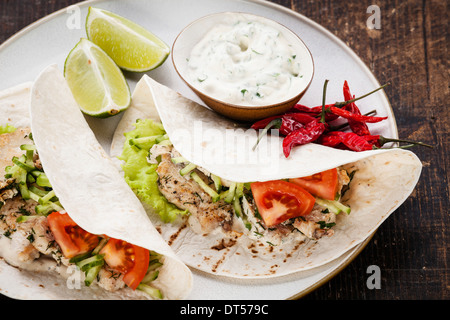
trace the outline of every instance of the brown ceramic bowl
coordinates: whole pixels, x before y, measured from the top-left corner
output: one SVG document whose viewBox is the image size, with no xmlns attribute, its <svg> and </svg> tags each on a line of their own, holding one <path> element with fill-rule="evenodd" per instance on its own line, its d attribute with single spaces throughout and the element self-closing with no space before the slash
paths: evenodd
<svg viewBox="0 0 450 320">
<path fill-rule="evenodd" d="M 314 69 L 314 64 L 313 59 L 309 50 L 301 39 L 293 32 L 284 26 L 270 19 L 245 13 L 229 12 L 223 12 L 206 16 L 195 21 L 190 24 L 182 30 L 175 40 L 172 49 L 172 60 L 176 71 L 182 79 L 208 107 L 221 114 L 232 119 L 242 121 L 255 121 L 267 117 L 283 113 L 296 104 L 305 93 L 313 79 Z M 242 105 L 230 103 L 224 100 L 220 100 L 206 93 L 200 88 L 195 85 L 189 78 L 187 73 L 188 69 L 188 59 L 193 48 L 205 35 L 212 27 L 225 21 L 229 21 L 230 16 L 242 16 L 246 19 L 257 19 L 264 22 L 280 31 L 283 35 L 296 49 L 302 60 L 302 82 L 292 95 L 283 100 L 277 101 L 267 105 Z"/>
</svg>

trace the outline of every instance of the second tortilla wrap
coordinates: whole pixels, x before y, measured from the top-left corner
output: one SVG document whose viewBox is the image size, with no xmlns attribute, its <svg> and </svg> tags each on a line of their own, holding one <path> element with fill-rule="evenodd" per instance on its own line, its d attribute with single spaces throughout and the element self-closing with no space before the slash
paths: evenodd
<svg viewBox="0 0 450 320">
<path fill-rule="evenodd" d="M 352 209 L 351 215 L 342 214 L 338 215 L 333 237 L 302 243 L 290 243 L 274 247 L 259 246 L 254 240 L 242 237 L 234 244 L 223 246 L 218 251 L 224 235 L 218 232 L 205 236 L 197 234 L 183 224 L 164 223 L 148 208 L 149 216 L 178 255 L 186 264 L 204 271 L 218 275 L 242 278 L 262 278 L 284 275 L 321 266 L 337 258 L 369 237 L 389 215 L 404 202 L 413 190 L 420 176 L 421 163 L 414 153 L 400 149 L 389 149 L 361 152 L 354 152 L 334 149 L 315 144 L 310 144 L 296 148 L 287 160 L 282 154 L 280 137 L 270 135 L 263 146 L 252 153 L 252 148 L 257 138 L 255 132 L 241 128 L 235 123 L 188 99 L 145 75 L 137 85 L 133 95 L 133 103 L 125 113 L 115 133 L 110 152 L 111 156 L 119 156 L 122 151 L 125 132 L 131 131 L 137 119 L 150 119 L 161 121 L 175 149 L 184 157 L 193 163 L 224 179 L 239 182 L 263 181 L 307 176 L 332 168 L 343 166 L 350 171 L 357 170 L 344 200 Z M 234 141 L 230 145 L 223 141 Z"/>
</svg>

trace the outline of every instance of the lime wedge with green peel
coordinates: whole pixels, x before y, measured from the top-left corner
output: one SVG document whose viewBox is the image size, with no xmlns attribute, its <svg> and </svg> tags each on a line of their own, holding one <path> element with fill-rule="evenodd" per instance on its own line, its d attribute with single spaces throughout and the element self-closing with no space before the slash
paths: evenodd
<svg viewBox="0 0 450 320">
<path fill-rule="evenodd" d="M 170 48 L 160 39 L 152 33 L 135 23 L 127 19 L 108 11 L 91 7 L 90 6 L 86 21 L 86 32 L 89 39 L 103 49 L 116 63 L 121 68 L 128 71 L 139 72 L 144 72 L 154 69 L 159 66 L 166 60 L 170 53 Z"/>
<path fill-rule="evenodd" d="M 131 101 L 131 96 L 129 86 L 121 70 L 109 56 L 99 47 L 90 41 L 83 38 L 78 43 L 71 51 L 66 59 L 64 69 L 64 75 L 75 99 L 79 105 L 82 112 L 91 116 L 103 118 L 109 117 L 117 114 L 127 109 Z"/>
</svg>

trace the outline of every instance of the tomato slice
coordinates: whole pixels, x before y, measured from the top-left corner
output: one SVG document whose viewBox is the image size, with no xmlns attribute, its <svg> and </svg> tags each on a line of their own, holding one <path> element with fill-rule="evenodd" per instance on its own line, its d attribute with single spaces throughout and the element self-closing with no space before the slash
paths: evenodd
<svg viewBox="0 0 450 320">
<path fill-rule="evenodd" d="M 312 175 L 312 176 L 290 179 L 289 181 L 300 186 L 315 196 L 325 199 L 330 200 L 335 200 L 335 197 L 338 190 L 338 176 L 337 169 L 336 168 L 328 170 Z"/>
<path fill-rule="evenodd" d="M 311 212 L 315 202 L 315 198 L 308 192 L 298 185 L 288 182 L 280 180 L 275 180 L 273 181 L 251 183 L 251 188 L 254 199 L 259 212 L 266 226 L 271 227 L 291 218 L 307 215 Z"/>
<path fill-rule="evenodd" d="M 127 285 L 129 287 L 135 290 L 146 274 L 149 264 L 149 250 L 132 244 L 122 240 L 111 238 L 99 253 L 104 255 L 104 261 L 114 270 L 124 274 L 123 280 Z"/>
<path fill-rule="evenodd" d="M 60 247 L 63 253 L 66 258 L 71 258 L 81 254 L 86 253 L 94 249 L 99 244 L 99 237 L 86 231 L 80 227 L 72 220 L 67 213 L 53 212 L 46 217 L 51 231 L 57 243 Z"/>
</svg>

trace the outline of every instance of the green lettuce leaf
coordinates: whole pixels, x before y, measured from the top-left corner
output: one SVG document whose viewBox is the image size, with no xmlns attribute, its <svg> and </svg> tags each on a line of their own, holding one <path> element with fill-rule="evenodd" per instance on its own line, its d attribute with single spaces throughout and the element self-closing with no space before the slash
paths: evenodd
<svg viewBox="0 0 450 320">
<path fill-rule="evenodd" d="M 163 222 L 172 222 L 180 215 L 188 214 L 187 210 L 182 210 L 167 201 L 167 200 L 160 192 L 157 185 L 158 175 L 156 171 L 158 165 L 148 163 L 147 159 L 149 155 L 149 151 L 155 142 L 146 143 L 144 146 L 137 146 L 129 142 L 133 139 L 148 137 L 161 136 L 166 134 L 162 124 L 149 119 L 139 120 L 135 123 L 135 129 L 129 132 L 125 133 L 126 140 L 122 154 L 119 158 L 125 162 L 122 166 L 124 173 L 125 180 L 142 202 L 152 208 L 160 217 Z"/>
</svg>

